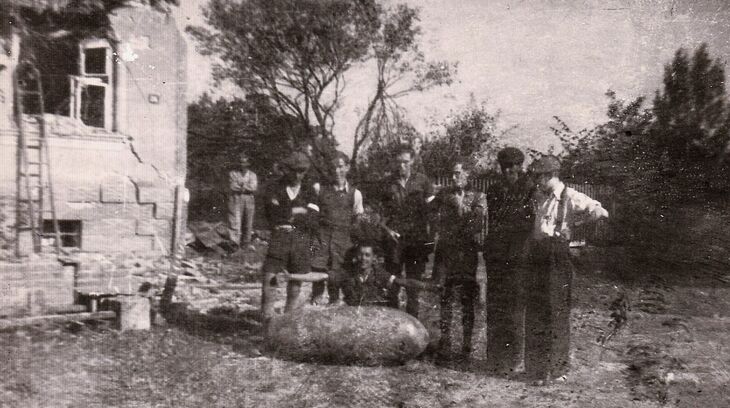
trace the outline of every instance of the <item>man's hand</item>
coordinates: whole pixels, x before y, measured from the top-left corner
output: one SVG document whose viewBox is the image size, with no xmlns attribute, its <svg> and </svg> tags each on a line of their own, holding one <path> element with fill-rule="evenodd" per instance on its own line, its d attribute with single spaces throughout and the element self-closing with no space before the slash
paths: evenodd
<svg viewBox="0 0 730 408">
<path fill-rule="evenodd" d="M 388 228 L 387 231 L 388 234 L 391 239 L 395 241 L 398 241 L 400 237 L 400 234 L 397 232 L 393 230 Z"/>
<path fill-rule="evenodd" d="M 598 217 L 602 219 L 606 219 L 609 218 L 609 214 L 607 210 L 602 207 L 601 207 L 598 212 Z"/>
<path fill-rule="evenodd" d="M 293 207 L 292 210 L 292 215 L 304 215 L 308 213 L 308 209 L 304 207 L 299 206 L 297 207 Z"/>
<path fill-rule="evenodd" d="M 480 247 L 484 245 L 484 237 L 482 233 L 480 232 L 478 232 L 473 234 L 473 242 L 480 246 Z"/>
</svg>

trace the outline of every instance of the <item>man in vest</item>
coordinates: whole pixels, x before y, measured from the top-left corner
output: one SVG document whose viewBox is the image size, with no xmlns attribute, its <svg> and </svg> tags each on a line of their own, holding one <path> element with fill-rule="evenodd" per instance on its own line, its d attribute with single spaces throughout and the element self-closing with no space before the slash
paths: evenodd
<svg viewBox="0 0 730 408">
<path fill-rule="evenodd" d="M 347 178 L 350 168 L 348 155 L 338 150 L 332 162 L 334 178 L 334 183 L 325 184 L 319 188 L 320 220 L 319 238 L 316 252 L 312 265 L 314 271 L 326 271 L 329 275 L 327 286 L 329 304 L 337 304 L 340 299 L 340 286 L 346 254 L 352 247 L 351 233 L 353 223 L 364 213 L 363 200 L 361 192 L 349 184 Z M 325 283 L 319 282 L 312 285 L 312 303 L 321 304 Z"/>
<path fill-rule="evenodd" d="M 486 299 L 487 321 L 486 332 L 487 336 L 487 362 L 489 371 L 500 376 L 512 375 L 519 364 L 522 350 L 522 341 L 524 306 L 521 297 L 523 284 L 518 263 L 532 228 L 533 214 L 532 198 L 535 188 L 534 183 L 523 171 L 524 154 L 518 149 L 513 147 L 507 147 L 498 152 L 497 158 L 501 171 L 501 177 L 489 186 L 487 194 L 489 219 L 489 234 L 486 238 L 483 254 L 487 272 Z"/>
<path fill-rule="evenodd" d="M 383 225 L 388 238 L 385 246 L 386 254 L 386 268 L 390 274 L 400 278 L 404 268 L 407 279 L 419 280 L 423 278 L 428 255 L 433 249 L 426 244 L 432 241 L 429 218 L 431 210 L 430 203 L 435 199 L 433 185 L 424 174 L 412 171 L 414 153 L 407 145 L 396 150 L 397 173 L 386 183 L 383 201 L 384 210 Z M 418 317 L 419 305 L 418 295 L 419 290 L 415 287 L 406 287 L 407 300 L 406 311 L 414 317 Z M 391 293 L 391 307 L 398 308 L 398 295 L 399 287 L 394 287 Z"/>
<path fill-rule="evenodd" d="M 267 254 L 263 265 L 264 279 L 262 291 L 262 317 L 266 323 L 274 314 L 273 301 L 275 294 L 275 274 L 285 271 L 291 274 L 302 274 L 309 273 L 311 268 L 311 244 L 317 233 L 320 209 L 317 196 L 312 187 L 302 183 L 310 164 L 309 158 L 302 153 L 297 152 L 292 154 L 283 161 L 281 166 L 284 176 L 270 187 L 265 195 L 265 212 L 271 231 L 271 237 Z M 290 279 L 287 284 L 287 295 L 285 311 L 289 312 L 301 306 L 299 295 L 302 282 Z"/>
<path fill-rule="evenodd" d="M 258 182 L 256 174 L 249 169 L 250 165 L 248 156 L 244 153 L 241 153 L 238 168 L 230 171 L 229 176 L 228 216 L 229 228 L 229 236 L 232 242 L 237 246 L 250 245 L 253 231 L 253 226 L 255 207 L 255 196 L 258 186 Z M 242 228 L 242 220 L 244 225 L 243 238 L 243 243 L 241 242 Z"/>
<path fill-rule="evenodd" d="M 439 246 L 444 277 L 441 301 L 441 338 L 439 344 L 439 353 L 442 358 L 450 356 L 451 339 L 452 307 L 455 298 L 459 298 L 462 308 L 463 341 L 461 351 L 461 358 L 468 358 L 472 350 L 472 335 L 475 317 L 474 309 L 479 297 L 479 287 L 476 278 L 479 254 L 487 232 L 487 202 L 484 194 L 471 188 L 468 182 L 469 174 L 462 163 L 456 163 L 452 171 L 453 185 L 441 190 L 434 201 L 438 215 Z"/>
<path fill-rule="evenodd" d="M 537 178 L 538 189 L 535 194 L 535 217 L 531 236 L 528 241 L 525 271 L 526 300 L 525 321 L 525 373 L 539 385 L 555 381 L 565 381 L 569 366 L 571 296 L 573 268 L 569 254 L 569 245 L 572 227 L 586 221 L 608 218 L 608 213 L 599 202 L 565 185 L 559 178 L 560 162 L 556 156 L 547 155 L 532 163 L 531 169 Z"/>
</svg>

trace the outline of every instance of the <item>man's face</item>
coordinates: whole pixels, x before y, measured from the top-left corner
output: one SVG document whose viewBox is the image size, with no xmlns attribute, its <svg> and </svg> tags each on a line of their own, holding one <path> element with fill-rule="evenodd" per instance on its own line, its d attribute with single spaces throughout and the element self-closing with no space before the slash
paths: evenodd
<svg viewBox="0 0 730 408">
<path fill-rule="evenodd" d="M 286 170 L 287 172 L 287 178 L 290 184 L 298 184 L 302 182 L 306 174 L 307 170 L 303 169 L 294 169 L 290 168 Z"/>
<path fill-rule="evenodd" d="M 518 180 L 521 169 L 521 165 L 517 164 L 509 163 L 504 164 L 506 165 L 501 166 L 501 171 L 505 178 L 510 182 L 514 182 Z"/>
<path fill-rule="evenodd" d="M 350 168 L 349 164 L 339 157 L 334 163 L 335 175 L 338 181 L 345 181 Z"/>
<path fill-rule="evenodd" d="M 467 184 L 468 177 L 469 173 L 464 169 L 462 164 L 455 164 L 452 170 L 452 178 L 456 187 L 463 189 Z"/>
<path fill-rule="evenodd" d="M 412 158 L 410 152 L 403 152 L 397 156 L 396 161 L 398 167 L 398 171 L 400 176 L 410 176 L 412 162 Z"/>
<path fill-rule="evenodd" d="M 360 270 L 366 270 L 370 269 L 373 265 L 374 261 L 374 252 L 372 247 L 368 246 L 363 246 L 359 248 L 357 255 L 357 260 Z"/>
<path fill-rule="evenodd" d="M 543 173 L 536 175 L 536 177 L 538 186 L 541 190 L 545 192 L 549 192 L 551 188 L 551 183 L 550 183 L 553 178 L 552 174 L 550 173 Z"/>
<path fill-rule="evenodd" d="M 421 139 L 419 138 L 415 138 L 413 141 L 412 146 L 413 150 L 418 154 L 421 151 L 423 143 Z"/>
</svg>

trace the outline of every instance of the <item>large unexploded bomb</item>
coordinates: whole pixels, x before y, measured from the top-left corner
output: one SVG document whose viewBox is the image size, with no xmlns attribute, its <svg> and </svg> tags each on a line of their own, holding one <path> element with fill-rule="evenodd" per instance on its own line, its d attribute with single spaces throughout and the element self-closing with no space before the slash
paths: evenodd
<svg viewBox="0 0 730 408">
<path fill-rule="evenodd" d="M 360 307 L 342 306 L 333 308 L 317 309 L 304 309 L 291 314 L 285 314 L 272 318 L 266 330 L 266 346 L 274 355 L 299 361 L 345 364 L 377 365 L 402 363 L 416 357 L 424 351 L 429 343 L 429 335 L 425 327 L 415 318 L 399 310 L 383 307 L 370 306 Z"/>
</svg>

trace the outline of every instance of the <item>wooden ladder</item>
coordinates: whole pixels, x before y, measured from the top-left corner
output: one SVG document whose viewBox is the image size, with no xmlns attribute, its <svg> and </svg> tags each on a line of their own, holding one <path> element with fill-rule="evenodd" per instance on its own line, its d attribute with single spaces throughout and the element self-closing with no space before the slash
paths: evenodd
<svg viewBox="0 0 730 408">
<path fill-rule="evenodd" d="M 49 214 L 53 224 L 56 254 L 60 256 L 62 244 L 59 223 L 57 219 L 52 183 L 46 124 L 44 116 L 45 109 L 43 97 L 43 91 L 40 72 L 31 61 L 23 61 L 17 67 L 14 77 L 14 92 L 16 96 L 15 111 L 15 117 L 18 129 L 18 144 L 16 189 L 16 226 L 17 236 L 16 249 L 17 255 L 21 256 L 21 234 L 30 230 L 34 253 L 42 252 L 43 224 Z M 26 104 L 28 100 L 35 100 L 33 106 L 39 112 L 28 115 L 35 118 L 38 124 L 38 139 L 31 139 L 27 137 L 24 121 Z M 45 204 L 45 197 L 50 201 L 50 205 Z"/>
</svg>

